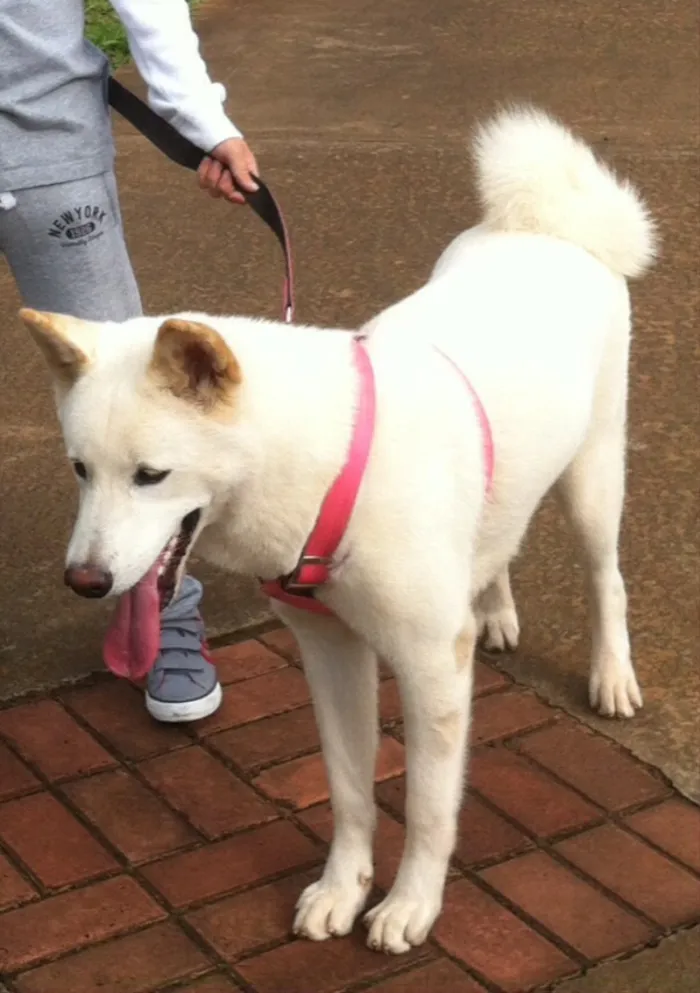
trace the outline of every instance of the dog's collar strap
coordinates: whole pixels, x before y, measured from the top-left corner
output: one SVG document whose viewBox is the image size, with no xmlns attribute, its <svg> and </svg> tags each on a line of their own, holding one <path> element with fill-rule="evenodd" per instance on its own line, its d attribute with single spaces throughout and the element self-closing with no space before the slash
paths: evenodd
<svg viewBox="0 0 700 993">
<path fill-rule="evenodd" d="M 315 524 L 295 569 L 287 575 L 261 584 L 262 591 L 273 599 L 313 612 L 328 614 L 333 613 L 314 597 L 314 592 L 328 581 L 335 555 L 349 524 L 368 462 L 375 428 L 376 400 L 374 372 L 369 355 L 363 343 L 363 335 L 353 338 L 353 356 L 358 378 L 357 409 L 346 462 L 325 497 Z"/>
<path fill-rule="evenodd" d="M 191 170 L 196 171 L 207 153 L 183 136 L 165 120 L 149 108 L 142 100 L 110 75 L 108 82 L 108 100 L 113 109 L 127 120 L 173 162 Z M 294 290 L 294 280 L 291 243 L 282 212 L 271 191 L 261 179 L 255 177 L 258 187 L 256 191 L 250 192 L 240 189 L 234 180 L 234 184 L 248 204 L 275 235 L 283 251 L 285 267 L 285 278 L 283 288 L 283 318 L 288 323 L 293 322 L 295 309 Z"/>
<path fill-rule="evenodd" d="M 291 573 L 274 580 L 261 582 L 261 589 L 266 595 L 283 603 L 308 611 L 332 616 L 333 612 L 315 597 L 315 591 L 329 580 L 335 555 L 349 524 L 367 465 L 374 433 L 376 410 L 376 397 L 374 373 L 369 355 L 363 343 L 364 337 L 360 335 L 353 339 L 353 350 L 359 385 L 356 416 L 347 460 L 323 502 L 318 518 L 297 565 Z M 481 400 L 469 379 L 452 358 L 436 346 L 436 351 L 457 371 L 471 396 L 481 429 L 486 494 L 491 495 L 495 462 L 492 430 L 488 416 Z"/>
</svg>

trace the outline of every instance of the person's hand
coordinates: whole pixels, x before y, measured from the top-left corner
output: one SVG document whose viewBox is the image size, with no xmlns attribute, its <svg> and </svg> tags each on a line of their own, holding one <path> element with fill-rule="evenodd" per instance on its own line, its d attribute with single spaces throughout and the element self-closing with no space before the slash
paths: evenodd
<svg viewBox="0 0 700 993">
<path fill-rule="evenodd" d="M 253 177 L 259 173 L 255 157 L 243 138 L 232 138 L 218 144 L 198 167 L 198 177 L 200 188 L 208 192 L 211 197 L 218 198 L 223 197 L 233 203 L 245 204 L 244 196 L 233 186 L 232 175 L 240 188 L 253 193 L 258 187 Z"/>
</svg>

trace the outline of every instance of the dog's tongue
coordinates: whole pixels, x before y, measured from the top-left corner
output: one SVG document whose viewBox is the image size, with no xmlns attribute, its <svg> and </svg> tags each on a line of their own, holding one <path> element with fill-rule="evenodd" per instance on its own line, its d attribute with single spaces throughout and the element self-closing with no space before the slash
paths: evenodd
<svg viewBox="0 0 700 993">
<path fill-rule="evenodd" d="M 115 675 L 133 680 L 140 680 L 148 674 L 156 660 L 160 645 L 160 600 L 158 590 L 158 563 L 156 563 L 146 576 L 134 587 L 119 598 L 114 617 L 106 635 L 103 650 L 103 657 L 106 665 Z"/>
</svg>

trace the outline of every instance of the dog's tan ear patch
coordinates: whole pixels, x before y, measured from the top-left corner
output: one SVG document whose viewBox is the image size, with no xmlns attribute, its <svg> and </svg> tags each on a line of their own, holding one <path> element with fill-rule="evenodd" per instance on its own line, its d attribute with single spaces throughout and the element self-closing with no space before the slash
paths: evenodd
<svg viewBox="0 0 700 993">
<path fill-rule="evenodd" d="M 242 378 L 239 363 L 219 333 L 206 325 L 185 319 L 169 318 L 159 328 L 149 370 L 150 374 L 160 386 L 167 388 L 173 395 L 208 409 L 228 401 Z"/>
<path fill-rule="evenodd" d="M 94 327 L 87 322 L 64 315 L 41 312 L 26 308 L 22 308 L 19 313 L 20 318 L 29 331 L 46 360 L 53 375 L 64 385 L 70 386 L 85 372 L 90 363 L 88 342 L 90 331 L 94 332 Z"/>
</svg>

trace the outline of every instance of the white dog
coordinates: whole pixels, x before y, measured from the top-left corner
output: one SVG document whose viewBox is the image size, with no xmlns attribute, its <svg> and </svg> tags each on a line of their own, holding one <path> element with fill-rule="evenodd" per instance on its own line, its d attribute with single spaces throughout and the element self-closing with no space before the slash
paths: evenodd
<svg viewBox="0 0 700 993">
<path fill-rule="evenodd" d="M 67 556 L 67 580 L 82 594 L 121 596 L 108 656 L 135 672 L 150 664 L 159 608 L 171 597 L 191 548 L 229 570 L 270 580 L 293 573 L 357 431 L 369 433 L 371 446 L 356 502 L 329 523 L 341 524 L 340 542 L 312 602 L 329 608 L 324 614 L 279 602 L 277 610 L 298 638 L 313 696 L 331 788 L 336 831 L 323 874 L 299 899 L 294 930 L 316 940 L 347 933 L 367 900 L 372 878 L 373 778 L 377 739 L 377 656 L 387 659 L 399 682 L 404 709 L 407 758 L 407 840 L 397 877 L 389 895 L 366 915 L 370 947 L 398 954 L 424 941 L 440 910 L 462 791 L 474 647 L 481 632 L 492 647 L 515 647 L 519 629 L 507 572 L 534 510 L 554 483 L 583 547 L 591 593 L 593 624 L 590 702 L 602 715 L 630 717 L 642 701 L 630 658 L 624 588 L 616 551 L 623 499 L 630 308 L 625 277 L 639 276 L 654 258 L 654 227 L 642 202 L 563 127 L 535 110 L 503 112 L 476 134 L 475 155 L 483 221 L 450 244 L 426 286 L 372 320 L 361 345 L 348 333 L 232 318 L 189 314 L 101 325 L 23 310 L 22 317 L 52 368 L 67 450 L 80 480 L 80 508 Z M 376 417 L 372 434 L 372 372 L 376 388 Z"/>
</svg>

